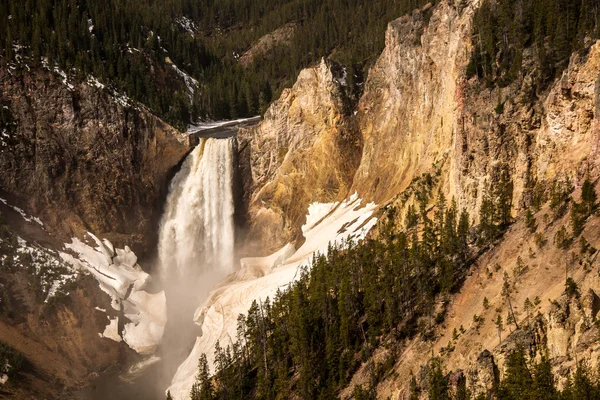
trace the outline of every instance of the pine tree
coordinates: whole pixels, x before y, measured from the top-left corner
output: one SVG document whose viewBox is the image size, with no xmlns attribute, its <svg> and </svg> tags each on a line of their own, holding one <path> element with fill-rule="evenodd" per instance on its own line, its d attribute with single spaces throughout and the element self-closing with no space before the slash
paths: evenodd
<svg viewBox="0 0 600 400">
<path fill-rule="evenodd" d="M 539 363 L 536 364 L 533 371 L 534 382 L 533 383 L 533 394 L 531 398 L 534 400 L 558 400 L 558 393 L 554 376 L 552 370 L 551 363 L 547 357 L 543 356 Z"/>
<path fill-rule="evenodd" d="M 571 225 L 574 237 L 578 237 L 583 231 L 584 227 L 584 215 L 581 210 L 583 205 L 573 202 L 573 206 L 572 206 L 570 215 Z"/>
<path fill-rule="evenodd" d="M 468 247 L 469 227 L 469 216 L 465 209 L 463 209 L 460 215 L 457 230 L 458 251 L 461 258 L 464 263 L 467 258 Z"/>
<path fill-rule="evenodd" d="M 507 399 L 522 400 L 532 399 L 531 389 L 533 385 L 533 378 L 527 364 L 527 362 L 523 348 L 519 348 L 511 353 L 508 357 L 506 364 L 505 376 L 500 385 L 499 394 L 499 398 Z"/>
<path fill-rule="evenodd" d="M 512 218 L 511 213 L 512 208 L 513 184 L 509 173 L 507 170 L 503 170 L 500 175 L 500 179 L 494 187 L 494 195 L 496 203 L 494 207 L 495 214 L 494 217 L 494 221 L 503 231 L 510 223 Z"/>
<path fill-rule="evenodd" d="M 499 339 L 499 343 L 503 342 L 502 341 L 502 336 L 501 336 L 503 329 L 503 320 L 501 315 L 499 314 L 496 319 L 495 322 L 496 327 L 498 332 Z"/>
<path fill-rule="evenodd" d="M 531 210 L 531 209 L 528 208 L 526 214 L 526 225 L 528 229 L 529 229 L 531 233 L 535 233 L 535 232 L 537 228 L 536 220 Z"/>
<path fill-rule="evenodd" d="M 565 227 L 561 225 L 561 227 L 558 231 L 555 236 L 555 244 L 558 249 L 565 250 L 570 246 L 571 240 Z"/>
<path fill-rule="evenodd" d="M 198 373 L 195 382 L 192 387 L 190 394 L 191 400 L 214 400 L 212 385 L 210 379 L 210 375 L 209 371 L 208 362 L 205 354 L 202 354 L 199 359 L 198 366 Z M 219 347 L 216 348 L 220 349 Z"/>
<path fill-rule="evenodd" d="M 572 398 L 574 400 L 588 400 L 597 399 L 598 394 L 591 379 L 591 373 L 587 362 L 584 360 L 578 363 L 576 371 L 573 377 Z"/>
<path fill-rule="evenodd" d="M 412 204 L 408 206 L 407 211 L 406 221 L 405 226 L 406 224 L 406 229 L 410 229 L 416 227 L 418 223 L 418 215 L 413 204 Z"/>
<path fill-rule="evenodd" d="M 585 213 L 586 217 L 590 216 L 593 212 L 596 205 L 597 197 L 594 186 L 591 182 L 588 176 L 585 180 L 582 187 L 581 198 L 582 203 L 585 209 Z"/>
<path fill-rule="evenodd" d="M 447 377 L 443 374 L 442 366 L 440 361 L 436 359 L 431 361 L 431 370 L 429 378 L 429 400 L 450 400 L 449 389 L 449 385 Z"/>
<path fill-rule="evenodd" d="M 495 214 L 494 203 L 490 195 L 487 183 L 483 195 L 479 213 L 479 233 L 478 244 L 483 245 L 488 244 L 496 238 L 496 227 L 494 223 L 494 216 Z"/>
</svg>

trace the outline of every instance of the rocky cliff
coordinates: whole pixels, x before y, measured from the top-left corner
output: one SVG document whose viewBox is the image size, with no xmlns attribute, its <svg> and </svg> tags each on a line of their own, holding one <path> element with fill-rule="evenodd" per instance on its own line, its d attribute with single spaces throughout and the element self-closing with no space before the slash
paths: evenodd
<svg viewBox="0 0 600 400">
<path fill-rule="evenodd" d="M 170 179 L 181 161 L 194 145 L 191 140 L 143 109 L 92 79 L 76 82 L 57 69 L 25 70 L 23 64 L 0 70 L 0 340 L 23 355 L 26 361 L 22 371 L 3 386 L 3 393 L 18 398 L 59 398 L 90 382 L 104 371 L 117 368 L 138 356 L 124 344 L 102 337 L 109 323 L 117 320 L 119 312 L 111 308 L 111 300 L 101 289 L 93 276 L 66 263 L 57 251 L 67 251 L 63 245 L 89 230 L 122 246 L 132 246 L 141 255 L 149 255 L 155 248 L 159 220 Z"/>
<path fill-rule="evenodd" d="M 249 210 L 249 238 L 260 238 L 261 247 L 268 252 L 280 248 L 283 244 L 301 238 L 300 230 L 309 204 L 316 201 L 327 202 L 346 197 L 349 193 L 353 175 L 360 155 L 361 141 L 352 121 L 349 117 L 350 106 L 343 83 L 343 71 L 340 66 L 324 58 L 317 66 L 302 71 L 293 87 L 284 90 L 280 98 L 269 107 L 262 122 L 253 128 L 240 130 L 238 137 L 241 160 L 245 160 L 245 195 Z"/>
<path fill-rule="evenodd" d="M 286 175 L 286 193 L 298 193 L 314 187 L 317 193 L 325 193 L 324 180 L 292 180 L 293 163 L 301 158 L 321 171 L 340 171 L 337 153 L 346 149 L 336 146 L 324 166 L 320 152 L 306 146 L 307 143 L 321 143 L 346 131 L 357 146 L 341 157 L 352 160 L 344 169 L 344 185 L 329 185 L 329 197 L 346 196 L 346 189 L 379 204 L 391 202 L 406 204 L 410 197 L 406 191 L 414 181 L 425 174 L 437 175 L 439 185 L 446 197 L 456 197 L 460 207 L 466 208 L 475 220 L 485 186 L 497 179 L 500 172 L 507 171 L 513 182 L 513 204 L 515 214 L 530 200 L 535 185 L 544 186 L 556 178 L 570 176 L 577 184 L 585 172 L 596 175 L 597 129 L 596 113 L 599 45 L 591 45 L 586 54 L 574 54 L 568 67 L 559 78 L 543 93 L 536 93 L 533 83 L 537 72 L 531 51 L 524 53 L 523 74 L 507 87 L 489 89 L 476 78 L 466 79 L 466 69 L 471 51 L 471 19 L 480 1 L 447 0 L 434 7 L 427 6 L 390 23 L 386 35 L 386 46 L 381 56 L 370 70 L 363 94 L 353 113 L 332 105 L 343 87 L 333 78 L 334 85 L 328 84 L 314 71 L 326 71 L 327 64 L 303 71 L 296 85 L 270 108 L 261 125 L 243 136 L 251 139 L 253 188 L 252 204 L 262 197 L 263 212 L 276 209 L 286 217 L 295 213 L 280 196 L 264 196 L 267 192 L 276 193 L 275 188 Z M 358 148 L 363 152 L 357 157 Z"/>
<path fill-rule="evenodd" d="M 4 120 L 2 143 L 0 150 L 0 189 L 9 195 L 11 204 L 20 206 L 41 219 L 63 242 L 88 230 L 108 238 L 119 246 L 129 245 L 142 254 L 152 249 L 156 236 L 156 225 L 162 211 L 162 202 L 173 170 L 192 147 L 187 138 L 146 111 L 130 106 L 108 94 L 101 86 L 84 82 L 71 84 L 55 73 L 43 70 L 35 72 L 4 69 L 0 71 L 0 102 L 3 108 Z"/>
<path fill-rule="evenodd" d="M 496 185 L 501 174 L 508 174 L 512 183 L 512 214 L 518 221 L 499 245 L 478 259 L 474 274 L 468 279 L 462 292 L 453 299 L 449 321 L 440 328 L 433 343 L 418 339 L 401 344 L 394 372 L 377 390 L 381 398 L 406 398 L 410 376 L 426 363 L 431 352 L 443 355 L 448 370 L 483 371 L 468 380 L 479 392 L 490 386 L 496 368 L 502 369 L 504 356 L 516 342 L 531 345 L 533 358 L 547 345 L 552 353 L 555 370 L 563 381 L 573 368 L 574 357 L 597 357 L 597 329 L 590 323 L 595 317 L 600 285 L 592 268 L 598 268 L 595 254 L 577 256 L 568 273 L 580 287 L 582 299 L 577 306 L 563 293 L 566 255 L 550 244 L 544 249 L 543 240 L 527 232 L 521 219 L 536 194 L 548 189 L 556 180 L 569 179 L 578 189 L 586 175 L 593 180 L 598 177 L 600 43 L 590 43 L 586 51 L 572 55 L 568 67 L 542 91 L 535 90 L 537 68 L 531 51 L 524 52 L 522 74 L 507 87 L 487 87 L 477 77 L 467 78 L 467 67 L 472 49 L 471 22 L 479 0 L 445 0 L 389 23 L 385 49 L 370 71 L 358 106 L 349 112 L 334 105 L 343 86 L 327 69 L 331 64 L 323 63 L 302 73 L 297 84 L 270 108 L 262 124 L 242 136 L 249 142 L 252 177 L 250 212 L 255 235 L 268 230 L 271 243 L 279 244 L 291 237 L 300 222 L 297 208 L 311 201 L 344 197 L 353 192 L 380 205 L 393 204 L 401 208 L 414 201 L 414 184 L 427 175 L 432 190 L 456 199 L 460 208 L 465 208 L 475 224 L 485 188 Z M 502 271 L 506 271 L 518 287 L 519 321 L 528 328 L 503 334 L 501 344 L 492 322 L 493 315 L 482 308 L 484 296 L 492 301 L 491 309 L 502 307 Z M 569 225 L 568 217 L 548 223 L 547 208 L 538 215 L 542 234 L 551 244 L 559 227 Z M 541 298 L 536 321 L 522 308 L 526 298 Z M 589 221 L 583 237 L 597 248 L 597 218 Z M 340 132 L 351 132 L 351 153 L 331 138 L 344 137 Z M 368 362 L 361 376 L 360 370 L 345 396 L 351 396 L 353 385 L 369 379 Z M 473 315 L 485 315 L 484 327 L 473 327 Z M 453 328 L 468 331 L 458 339 L 452 339 Z M 382 349 L 370 362 L 377 363 L 389 349 Z M 526 272 L 520 271 L 524 262 L 528 267 Z M 339 163 L 347 157 L 349 164 Z"/>
</svg>

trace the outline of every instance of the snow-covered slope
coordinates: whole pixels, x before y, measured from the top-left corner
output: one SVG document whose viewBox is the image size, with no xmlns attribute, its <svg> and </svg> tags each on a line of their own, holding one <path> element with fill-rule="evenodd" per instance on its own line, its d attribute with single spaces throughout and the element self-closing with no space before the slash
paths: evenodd
<svg viewBox="0 0 600 400">
<path fill-rule="evenodd" d="M 372 216 L 376 206 L 373 202 L 361 207 L 361 199 L 355 194 L 342 203 L 314 203 L 309 206 L 306 224 L 301 228 L 306 241 L 296 252 L 290 243 L 277 252 L 267 257 L 245 259 L 241 259 L 241 269 L 231 275 L 214 290 L 209 295 L 197 310 L 193 320 L 202 327 L 202 336 L 198 337 L 191 353 L 178 370 L 169 389 L 174 398 L 180 400 L 187 399 L 197 371 L 198 358 L 205 352 L 211 366 L 214 360 L 214 350 L 217 340 L 225 347 L 235 339 L 238 314 L 246 314 L 254 300 L 272 298 L 279 289 L 284 289 L 299 277 L 300 267 L 308 265 L 314 253 L 326 253 L 329 244 L 339 246 L 346 241 L 362 239 L 375 224 L 377 219 Z"/>
<path fill-rule="evenodd" d="M 60 253 L 62 259 L 77 269 L 91 273 L 97 280 L 102 290 L 110 296 L 112 300 L 111 305 L 115 310 L 123 312 L 128 321 L 124 326 L 123 332 L 118 332 L 118 319 L 110 319 L 105 331 L 100 336 L 119 341 L 121 337 L 131 348 L 139 353 L 152 353 L 162 338 L 167 318 L 166 300 L 164 291 L 155 294 L 151 294 L 143 290 L 150 278 L 137 263 L 137 257 L 126 245 L 124 249 L 116 249 L 106 238 L 102 241 L 88 231 L 88 235 L 96 244 L 95 248 L 74 237 L 70 243 L 64 246 L 77 256 L 66 252 Z"/>
</svg>

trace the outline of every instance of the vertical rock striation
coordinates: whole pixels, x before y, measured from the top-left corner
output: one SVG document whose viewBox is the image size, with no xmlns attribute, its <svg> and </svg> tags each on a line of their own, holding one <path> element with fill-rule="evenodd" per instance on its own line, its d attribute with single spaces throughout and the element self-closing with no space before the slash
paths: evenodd
<svg viewBox="0 0 600 400">
<path fill-rule="evenodd" d="M 89 230 L 108 238 L 118 246 L 129 245 L 141 254 L 150 250 L 156 238 L 155 225 L 162 211 L 162 199 L 173 170 L 190 149 L 190 140 L 145 110 L 125 107 L 94 86 L 83 83 L 72 86 L 66 85 L 50 72 L 13 72 L 3 69 L 0 73 L 0 101 L 16 124 L 3 139 L 6 145 L 0 148 L 0 188 L 14 197 L 12 203 L 19 204 L 44 221 L 63 241 Z"/>
</svg>

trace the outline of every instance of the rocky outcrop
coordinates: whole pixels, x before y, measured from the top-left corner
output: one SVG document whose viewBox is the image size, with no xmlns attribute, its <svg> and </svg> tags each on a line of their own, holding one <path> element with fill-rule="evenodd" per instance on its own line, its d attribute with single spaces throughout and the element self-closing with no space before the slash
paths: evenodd
<svg viewBox="0 0 600 400">
<path fill-rule="evenodd" d="M 88 230 L 109 239 L 118 246 L 129 245 L 141 254 L 149 251 L 156 238 L 156 225 L 162 211 L 162 201 L 173 170 L 190 150 L 191 144 L 187 138 L 145 110 L 123 105 L 94 85 L 83 83 L 69 85 L 53 73 L 44 71 L 30 72 L 2 69 L 0 73 L 0 102 L 14 124 L 7 129 L 2 140 L 6 144 L 0 147 L 0 187 L 3 192 L 10 193 L 10 202 L 23 208 L 42 219 L 50 230 L 64 242 Z"/>
<path fill-rule="evenodd" d="M 260 38 L 255 44 L 243 54 L 239 59 L 240 64 L 245 68 L 247 68 L 253 64 L 257 58 L 267 59 L 274 49 L 283 46 L 289 46 L 298 28 L 298 24 L 294 22 L 286 24 L 272 32 L 268 33 Z"/>
<path fill-rule="evenodd" d="M 240 159 L 247 161 L 246 175 L 243 179 L 246 183 L 245 195 L 248 203 L 250 219 L 250 237 L 260 238 L 263 250 L 269 251 L 279 248 L 287 242 L 301 238 L 300 227 L 303 224 L 308 204 L 315 201 L 326 202 L 343 198 L 348 194 L 360 152 L 360 139 L 347 115 L 349 107 L 343 83 L 343 70 L 333 62 L 323 59 L 317 66 L 303 70 L 292 88 L 284 90 L 280 98 L 270 106 L 260 124 L 250 129 L 241 129 L 238 135 Z"/>
</svg>

